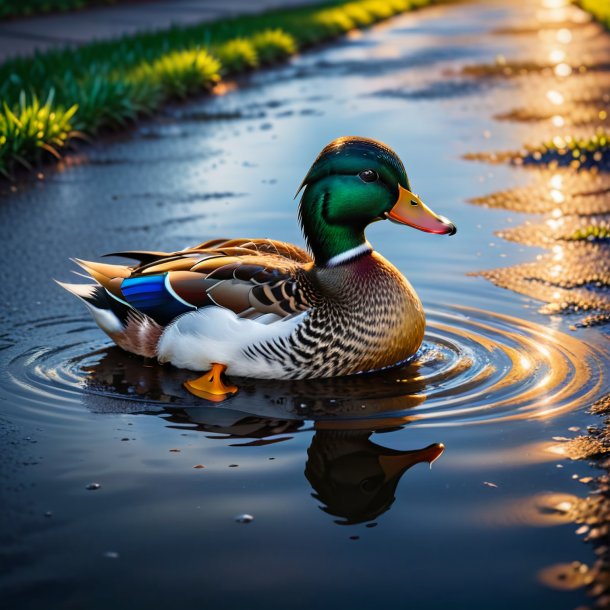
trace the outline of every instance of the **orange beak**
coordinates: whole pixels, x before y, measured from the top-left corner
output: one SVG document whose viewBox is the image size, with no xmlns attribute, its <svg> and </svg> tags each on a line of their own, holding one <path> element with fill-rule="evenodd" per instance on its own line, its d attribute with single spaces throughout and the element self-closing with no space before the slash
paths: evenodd
<svg viewBox="0 0 610 610">
<path fill-rule="evenodd" d="M 394 206 L 390 211 L 386 213 L 386 217 L 392 221 L 401 224 L 407 225 L 412 227 L 429 233 L 454 235 L 457 231 L 456 227 L 449 220 L 442 216 L 436 214 L 422 202 L 420 198 L 408 190 L 399 185 L 399 196 Z"/>
<path fill-rule="evenodd" d="M 404 452 L 391 455 L 382 455 L 378 457 L 378 461 L 385 475 L 385 480 L 387 481 L 401 474 L 405 471 L 415 465 L 422 462 L 428 462 L 431 466 L 441 455 L 446 447 L 441 443 L 435 443 L 425 448 L 418 450 Z"/>
</svg>

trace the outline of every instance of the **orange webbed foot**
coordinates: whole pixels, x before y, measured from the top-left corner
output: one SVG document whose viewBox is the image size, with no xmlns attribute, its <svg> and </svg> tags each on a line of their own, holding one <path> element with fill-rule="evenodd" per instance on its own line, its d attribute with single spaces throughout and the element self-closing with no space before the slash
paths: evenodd
<svg viewBox="0 0 610 610">
<path fill-rule="evenodd" d="M 196 396 L 210 401 L 217 402 L 223 401 L 238 391 L 237 387 L 233 385 L 225 384 L 223 378 L 224 371 L 226 370 L 227 366 L 223 364 L 213 363 L 211 370 L 207 372 L 199 378 L 193 380 L 189 380 L 184 383 L 184 387 L 192 394 Z"/>
</svg>

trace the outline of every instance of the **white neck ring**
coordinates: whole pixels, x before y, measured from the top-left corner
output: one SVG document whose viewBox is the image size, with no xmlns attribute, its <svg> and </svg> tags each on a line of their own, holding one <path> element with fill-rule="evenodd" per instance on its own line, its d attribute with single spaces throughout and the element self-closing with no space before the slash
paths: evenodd
<svg viewBox="0 0 610 610">
<path fill-rule="evenodd" d="M 364 243 L 343 252 L 332 257 L 325 263 L 324 267 L 336 267 L 364 254 L 372 252 L 373 248 L 367 240 Z"/>
</svg>

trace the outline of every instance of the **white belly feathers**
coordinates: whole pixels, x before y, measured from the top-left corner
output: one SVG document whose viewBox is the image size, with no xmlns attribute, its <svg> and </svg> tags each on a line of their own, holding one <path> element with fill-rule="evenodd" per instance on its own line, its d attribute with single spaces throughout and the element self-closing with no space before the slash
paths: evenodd
<svg viewBox="0 0 610 610">
<path fill-rule="evenodd" d="M 211 368 L 212 363 L 227 364 L 227 374 L 263 378 L 284 378 L 287 374 L 280 363 L 267 361 L 263 356 L 254 359 L 245 355 L 244 351 L 250 346 L 279 338 L 287 338 L 303 320 L 307 312 L 289 318 L 267 323 L 262 321 L 240 318 L 230 310 L 216 307 L 206 307 L 180 316 L 165 329 L 158 343 L 157 354 L 160 362 L 168 362 L 179 368 L 185 368 L 197 371 L 205 371 Z"/>
</svg>

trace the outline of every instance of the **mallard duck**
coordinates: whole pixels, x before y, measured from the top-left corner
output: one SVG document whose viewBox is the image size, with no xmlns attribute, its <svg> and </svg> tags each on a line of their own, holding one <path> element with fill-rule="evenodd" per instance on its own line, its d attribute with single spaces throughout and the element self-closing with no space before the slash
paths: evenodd
<svg viewBox="0 0 610 610">
<path fill-rule="evenodd" d="M 395 152 L 381 142 L 360 137 L 341 137 L 328 144 L 320 153 L 299 188 L 299 218 L 310 253 L 294 245 L 269 239 L 215 239 L 178 252 L 131 251 L 108 254 L 138 261 L 130 266 L 75 260 L 97 283 L 93 284 L 60 284 L 85 302 L 95 321 L 117 345 L 132 353 L 207 374 L 185 384 L 193 394 L 220 401 L 238 390 L 223 380 L 223 374 L 258 378 L 295 379 L 349 375 L 381 369 L 404 361 L 415 353 L 423 341 L 425 318 L 422 303 L 406 278 L 370 245 L 363 232 L 370 223 L 386 219 L 431 233 L 454 235 L 457 229 L 449 220 L 432 212 L 411 189 L 405 169 Z"/>
</svg>

